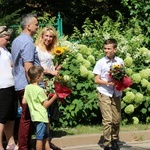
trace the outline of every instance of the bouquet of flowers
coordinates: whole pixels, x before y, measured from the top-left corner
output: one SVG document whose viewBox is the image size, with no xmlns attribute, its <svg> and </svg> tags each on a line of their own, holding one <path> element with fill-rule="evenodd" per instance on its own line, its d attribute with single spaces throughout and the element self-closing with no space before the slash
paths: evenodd
<svg viewBox="0 0 150 150">
<path fill-rule="evenodd" d="M 54 51 L 54 57 L 53 61 L 56 66 L 58 66 L 63 63 L 64 59 L 67 58 L 67 54 L 69 53 L 69 49 L 67 47 L 63 46 L 59 46 L 55 48 Z"/>
<path fill-rule="evenodd" d="M 121 64 L 116 63 L 112 64 L 112 65 L 109 72 L 109 77 L 115 81 L 115 88 L 119 91 L 121 91 L 128 87 L 132 85 L 132 81 L 126 74 L 124 66 Z"/>
<path fill-rule="evenodd" d="M 70 79 L 68 75 L 64 75 L 63 77 L 59 75 L 55 77 L 54 86 L 56 94 L 57 92 L 58 97 L 61 102 L 64 102 L 64 99 L 71 94 L 70 81 L 69 83 Z M 53 94 L 48 95 L 51 97 Z"/>
</svg>

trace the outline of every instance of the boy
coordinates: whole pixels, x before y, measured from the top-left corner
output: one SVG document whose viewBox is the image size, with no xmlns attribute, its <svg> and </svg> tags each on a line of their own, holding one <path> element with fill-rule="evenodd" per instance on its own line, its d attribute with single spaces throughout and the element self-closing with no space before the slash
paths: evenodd
<svg viewBox="0 0 150 150">
<path fill-rule="evenodd" d="M 44 149 L 46 150 L 50 150 L 49 142 L 48 137 L 49 137 L 47 127 L 49 121 L 48 118 L 47 108 L 57 99 L 57 94 L 55 94 L 49 101 L 44 91 L 44 89 L 39 86 L 39 83 L 43 80 L 44 70 L 41 66 L 32 66 L 28 71 L 28 76 L 30 80 L 30 84 L 25 87 L 25 91 L 23 99 L 23 104 L 26 104 L 27 102 L 29 109 L 30 113 L 32 122 L 33 122 L 36 128 L 36 150 L 40 150 Z"/>
<path fill-rule="evenodd" d="M 124 65 L 124 63 L 122 59 L 116 56 L 115 55 L 115 54 L 117 50 L 117 43 L 115 39 L 107 39 L 104 43 L 104 49 L 105 57 L 104 57 L 97 61 L 97 62 L 93 70 L 93 72 L 95 75 L 94 81 L 97 85 L 98 83 L 97 91 L 98 89 L 98 96 L 100 108 L 102 116 L 103 131 L 104 141 L 104 150 L 120 150 L 119 146 L 117 143 L 117 142 L 119 138 L 119 134 L 121 115 L 121 92 L 117 91 L 115 88 L 115 82 L 108 77 L 111 65 L 114 63 L 118 63 Z"/>
</svg>

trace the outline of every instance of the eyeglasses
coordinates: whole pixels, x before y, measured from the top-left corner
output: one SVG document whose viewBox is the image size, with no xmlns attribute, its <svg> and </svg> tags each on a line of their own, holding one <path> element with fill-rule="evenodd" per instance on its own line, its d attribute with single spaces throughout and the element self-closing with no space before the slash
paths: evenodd
<svg viewBox="0 0 150 150">
<path fill-rule="evenodd" d="M 0 33 L 0 34 L 3 33 L 3 32 L 8 30 L 8 27 L 4 27 L 4 28 Z"/>
</svg>

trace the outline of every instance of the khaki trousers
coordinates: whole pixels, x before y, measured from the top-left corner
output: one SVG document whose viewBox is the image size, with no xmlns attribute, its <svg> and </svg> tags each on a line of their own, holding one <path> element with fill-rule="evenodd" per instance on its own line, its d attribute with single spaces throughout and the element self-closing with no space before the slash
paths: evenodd
<svg viewBox="0 0 150 150">
<path fill-rule="evenodd" d="M 114 140 L 118 140 L 119 138 L 120 123 L 121 119 L 121 97 L 115 97 L 115 95 L 112 96 L 114 97 L 110 97 L 100 93 L 98 95 L 100 109 L 102 116 L 103 131 L 104 141 L 104 146 L 111 146 L 111 141 Z"/>
</svg>

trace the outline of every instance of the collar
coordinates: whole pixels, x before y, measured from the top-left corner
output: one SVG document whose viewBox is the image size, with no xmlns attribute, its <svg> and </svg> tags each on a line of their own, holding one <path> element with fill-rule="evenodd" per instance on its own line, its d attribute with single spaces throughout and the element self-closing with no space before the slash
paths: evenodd
<svg viewBox="0 0 150 150">
<path fill-rule="evenodd" d="M 112 59 L 110 59 L 106 56 L 105 55 L 106 63 L 113 62 L 117 62 L 117 57 L 115 55 L 114 59 L 110 60 Z"/>
</svg>

